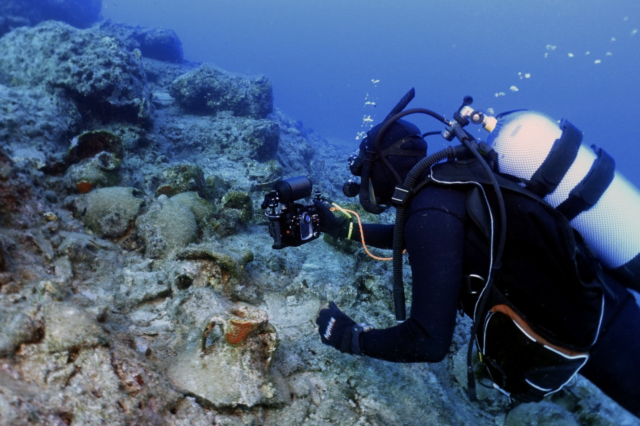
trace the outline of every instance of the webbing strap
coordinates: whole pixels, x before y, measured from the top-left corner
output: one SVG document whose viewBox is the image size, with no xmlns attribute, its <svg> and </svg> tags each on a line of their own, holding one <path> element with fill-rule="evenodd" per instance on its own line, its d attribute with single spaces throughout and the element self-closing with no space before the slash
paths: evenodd
<svg viewBox="0 0 640 426">
<path fill-rule="evenodd" d="M 592 149 L 596 152 L 597 156 L 589 171 L 585 176 L 571 191 L 567 199 L 557 206 L 557 210 L 559 211 L 570 221 L 583 212 L 594 206 L 599 200 L 614 179 L 615 171 L 615 160 L 602 149 L 592 145 Z"/>
<path fill-rule="evenodd" d="M 562 131 L 561 137 L 555 141 L 549 153 L 541 165 L 532 176 L 531 180 L 527 182 L 527 188 L 542 198 L 555 190 L 577 157 L 578 151 L 582 141 L 582 132 L 564 118 L 560 124 Z"/>
<path fill-rule="evenodd" d="M 640 253 L 626 263 L 608 271 L 626 287 L 630 288 L 640 293 Z"/>
<path fill-rule="evenodd" d="M 381 152 L 380 156 L 387 157 L 391 155 L 398 156 L 405 156 L 422 157 L 426 156 L 426 149 L 412 150 L 405 150 L 401 148 L 404 144 L 410 141 L 417 139 L 421 139 L 420 135 L 409 135 L 397 141 L 393 144 Z"/>
</svg>

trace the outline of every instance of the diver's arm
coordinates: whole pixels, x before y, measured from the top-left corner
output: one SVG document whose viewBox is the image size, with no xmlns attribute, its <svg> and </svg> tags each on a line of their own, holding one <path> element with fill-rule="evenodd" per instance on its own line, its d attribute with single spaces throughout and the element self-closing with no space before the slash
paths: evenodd
<svg viewBox="0 0 640 426">
<path fill-rule="evenodd" d="M 405 231 L 406 246 L 409 253 L 413 278 L 411 312 L 409 319 L 403 323 L 387 329 L 375 329 L 360 335 L 360 347 L 363 354 L 375 358 L 398 362 L 437 362 L 443 359 L 449 350 L 455 326 L 461 285 L 462 255 L 464 243 L 464 194 L 450 191 L 445 196 L 447 200 L 453 196 L 453 210 L 449 202 L 446 210 L 436 205 L 415 211 L 409 216 Z"/>
<path fill-rule="evenodd" d="M 365 245 L 382 249 L 393 249 L 393 237 L 394 227 L 393 225 L 373 224 L 363 224 L 362 226 L 365 238 Z M 358 224 L 356 221 L 353 225 L 352 234 L 350 238 L 351 240 L 359 242 L 361 241 L 361 236 Z"/>
</svg>

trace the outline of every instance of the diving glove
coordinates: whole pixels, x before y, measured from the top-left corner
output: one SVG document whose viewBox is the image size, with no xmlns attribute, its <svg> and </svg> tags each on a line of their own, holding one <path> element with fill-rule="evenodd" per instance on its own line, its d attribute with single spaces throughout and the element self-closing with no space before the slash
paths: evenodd
<svg viewBox="0 0 640 426">
<path fill-rule="evenodd" d="M 373 328 L 365 324 L 357 324 L 339 309 L 335 303 L 331 300 L 328 307 L 321 310 L 316 322 L 322 343 L 333 347 L 344 353 L 362 355 L 360 343 L 360 337 L 361 333 L 371 330 Z"/>
<path fill-rule="evenodd" d="M 335 215 L 330 209 L 330 205 L 326 201 L 318 200 L 314 200 L 313 202 L 320 218 L 320 231 L 328 234 L 337 239 L 343 239 L 347 237 L 349 233 L 349 229 L 351 225 L 351 221 L 341 213 L 340 216 Z"/>
</svg>

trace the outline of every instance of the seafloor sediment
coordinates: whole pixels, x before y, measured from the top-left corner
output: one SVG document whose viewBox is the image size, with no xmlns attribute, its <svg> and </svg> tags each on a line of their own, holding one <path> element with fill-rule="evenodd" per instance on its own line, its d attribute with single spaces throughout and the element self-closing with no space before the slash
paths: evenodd
<svg viewBox="0 0 640 426">
<path fill-rule="evenodd" d="M 76 26 L 20 13 L 20 2 L 8 2 L 0 13 L 0 91 L 0 423 L 58 425 L 180 425 L 511 425 L 544 424 L 632 425 L 640 423 L 581 377 L 542 404 L 512 404 L 497 391 L 480 388 L 480 403 L 470 403 L 466 397 L 465 355 L 469 321 L 461 318 L 449 356 L 441 364 L 396 364 L 342 354 L 321 344 L 313 323 L 319 308 L 332 299 L 353 318 L 380 327 L 392 326 L 390 265 L 369 259 L 360 247 L 323 238 L 297 248 L 274 250 L 260 206 L 265 193 L 282 177 L 307 175 L 324 195 L 345 204 L 339 189 L 348 176 L 345 148 L 329 144 L 323 138 L 274 108 L 272 83 L 265 77 L 236 76 L 212 65 L 183 61 L 181 43 L 173 31 L 97 22 L 95 13 Z"/>
</svg>

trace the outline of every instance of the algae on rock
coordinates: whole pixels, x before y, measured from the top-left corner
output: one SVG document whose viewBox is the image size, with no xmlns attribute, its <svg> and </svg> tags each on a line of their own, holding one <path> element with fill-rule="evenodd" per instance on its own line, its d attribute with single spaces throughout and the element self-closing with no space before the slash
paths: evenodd
<svg viewBox="0 0 640 426">
<path fill-rule="evenodd" d="M 164 169 L 160 175 L 160 182 L 155 192 L 156 196 L 164 194 L 169 197 L 173 197 L 177 194 L 185 192 L 197 192 L 203 195 L 204 181 L 204 176 L 201 168 L 197 165 L 186 163 L 181 163 L 170 166 Z"/>
<path fill-rule="evenodd" d="M 138 215 L 143 204 L 144 200 L 140 198 L 140 192 L 133 188 L 115 187 L 97 189 L 79 197 L 75 207 L 77 213 L 88 228 L 101 237 L 117 238 L 125 234 L 131 226 Z"/>
</svg>

